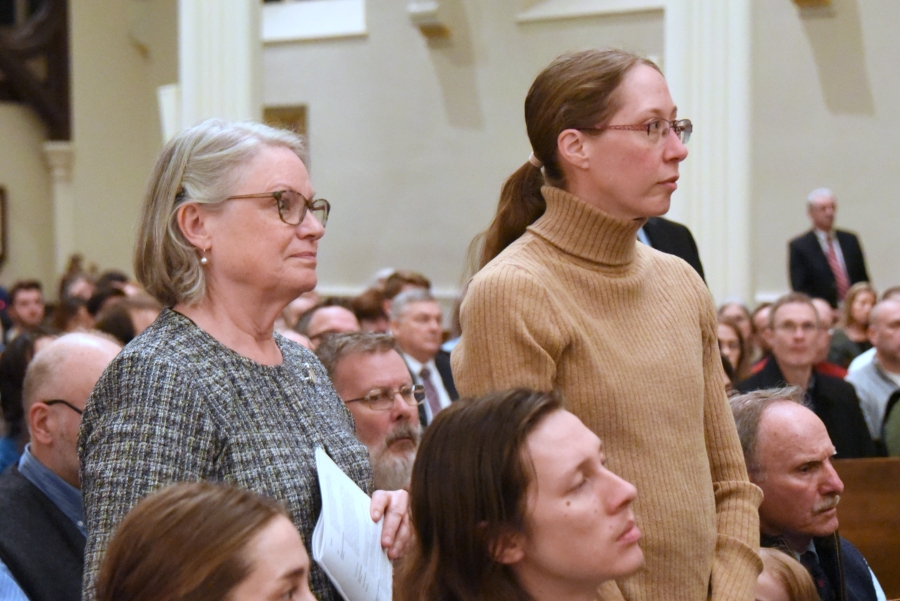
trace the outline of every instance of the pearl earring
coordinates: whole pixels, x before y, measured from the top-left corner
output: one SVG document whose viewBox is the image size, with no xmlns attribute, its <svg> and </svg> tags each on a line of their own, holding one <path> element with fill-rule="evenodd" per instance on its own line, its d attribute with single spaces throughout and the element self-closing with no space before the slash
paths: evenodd
<svg viewBox="0 0 900 601">
<path fill-rule="evenodd" d="M 201 255 L 200 261 L 199 261 L 202 266 L 204 266 L 208 265 L 209 261 L 207 257 L 206 256 L 206 251 L 204 248 L 203 253 L 202 257 Z"/>
</svg>

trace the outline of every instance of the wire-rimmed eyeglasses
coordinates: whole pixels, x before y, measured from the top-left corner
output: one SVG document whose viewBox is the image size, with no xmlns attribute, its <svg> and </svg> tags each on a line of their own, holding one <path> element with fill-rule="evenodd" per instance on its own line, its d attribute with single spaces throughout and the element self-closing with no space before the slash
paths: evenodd
<svg viewBox="0 0 900 601">
<path fill-rule="evenodd" d="M 580 131 L 626 130 L 631 131 L 645 131 L 652 142 L 656 143 L 665 138 L 670 131 L 674 131 L 684 145 L 689 141 L 692 131 L 692 122 L 688 119 L 675 120 L 671 121 L 663 119 L 656 119 L 647 123 L 632 125 L 618 125 L 596 126 L 584 128 L 576 128 Z"/>
<path fill-rule="evenodd" d="M 371 409 L 377 411 L 383 411 L 391 409 L 394 404 L 394 399 L 398 393 L 407 405 L 414 406 L 421 404 L 425 398 L 425 390 L 423 385 L 404 385 L 395 390 L 388 388 L 375 389 L 370 391 L 366 396 L 359 398 L 345 401 L 345 403 L 361 402 L 365 404 Z"/>
</svg>

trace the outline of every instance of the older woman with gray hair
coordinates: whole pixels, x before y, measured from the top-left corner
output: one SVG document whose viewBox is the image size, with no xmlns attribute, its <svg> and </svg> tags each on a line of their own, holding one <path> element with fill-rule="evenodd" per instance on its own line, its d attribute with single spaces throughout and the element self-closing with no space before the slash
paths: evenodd
<svg viewBox="0 0 900 601">
<path fill-rule="evenodd" d="M 320 445 L 360 487 L 370 493 L 371 473 L 366 448 L 355 439 L 352 419 L 314 354 L 273 332 L 276 319 L 289 302 L 316 286 L 317 249 L 331 207 L 327 201 L 314 199 L 302 138 L 290 132 L 256 124 L 209 120 L 180 134 L 165 147 L 152 173 L 141 216 L 135 250 L 136 277 L 167 309 L 113 361 L 89 399 L 80 435 L 81 477 L 87 529 L 85 599 L 93 599 L 96 573 L 106 547 L 119 522 L 140 499 L 164 485 L 180 481 L 209 480 L 227 482 L 271 497 L 283 503 L 308 546 L 321 506 L 313 453 Z M 374 493 L 370 512 L 374 521 L 385 517 L 382 542 L 393 558 L 400 555 L 409 537 L 406 492 Z M 320 600 L 340 599 L 322 570 L 312 566 L 310 587 Z"/>
</svg>

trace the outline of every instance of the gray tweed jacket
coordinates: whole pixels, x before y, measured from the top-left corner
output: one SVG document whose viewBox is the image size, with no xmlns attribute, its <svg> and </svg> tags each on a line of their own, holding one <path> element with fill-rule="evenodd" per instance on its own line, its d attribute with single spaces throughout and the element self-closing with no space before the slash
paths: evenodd
<svg viewBox="0 0 900 601">
<path fill-rule="evenodd" d="M 366 448 L 356 440 L 352 418 L 330 383 L 322 366 L 312 353 L 276 334 L 276 339 L 285 359 L 281 366 L 263 366 L 226 348 L 182 315 L 166 309 L 152 326 L 125 348 L 104 373 L 88 401 L 79 438 L 82 489 L 88 534 L 85 559 L 84 600 L 91 601 L 100 561 L 116 526 L 140 499 L 164 485 L 179 481 L 211 480 L 228 482 L 281 500 L 308 545 L 321 508 L 321 498 L 315 470 L 314 448 L 320 445 L 361 488 L 371 494 L 371 472 Z M 310 580 L 312 592 L 321 600 L 341 599 L 324 574 L 314 563 Z"/>
</svg>

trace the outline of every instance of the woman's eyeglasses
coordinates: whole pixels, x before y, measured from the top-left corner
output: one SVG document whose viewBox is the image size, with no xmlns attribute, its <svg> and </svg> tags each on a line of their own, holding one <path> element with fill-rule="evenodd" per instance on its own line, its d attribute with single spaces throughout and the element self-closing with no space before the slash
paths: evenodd
<svg viewBox="0 0 900 601">
<path fill-rule="evenodd" d="M 330 203 L 324 199 L 308 200 L 301 193 L 291 190 L 280 190 L 272 192 L 241 195 L 237 195 L 226 198 L 226 200 L 257 198 L 274 198 L 280 218 L 287 225 L 296 226 L 303 222 L 309 210 L 324 228 L 330 212 Z"/>
<path fill-rule="evenodd" d="M 596 126 L 585 128 L 575 128 L 581 131 L 624 130 L 631 131 L 645 131 L 652 142 L 656 143 L 665 138 L 671 130 L 677 135 L 682 143 L 685 144 L 689 141 L 692 131 L 692 123 L 689 119 L 685 119 L 670 121 L 662 119 L 656 119 L 645 124 L 629 125 L 618 125 Z"/>
</svg>

